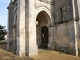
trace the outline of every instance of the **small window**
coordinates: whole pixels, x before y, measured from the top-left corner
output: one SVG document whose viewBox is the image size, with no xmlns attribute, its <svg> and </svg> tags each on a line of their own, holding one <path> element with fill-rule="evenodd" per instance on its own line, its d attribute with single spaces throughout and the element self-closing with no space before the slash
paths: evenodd
<svg viewBox="0 0 80 60">
<path fill-rule="evenodd" d="M 60 23 L 64 22 L 63 21 L 63 10 L 64 9 L 60 8 Z"/>
</svg>

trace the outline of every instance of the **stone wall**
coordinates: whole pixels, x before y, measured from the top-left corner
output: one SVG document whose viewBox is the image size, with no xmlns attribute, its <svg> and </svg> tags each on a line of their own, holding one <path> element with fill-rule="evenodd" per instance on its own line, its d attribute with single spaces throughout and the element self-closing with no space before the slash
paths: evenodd
<svg viewBox="0 0 80 60">
<path fill-rule="evenodd" d="M 72 49 L 74 48 L 74 23 L 73 21 L 69 21 L 71 22 L 61 24 L 55 25 L 54 36 L 54 41 L 53 46 L 55 43 L 55 49 L 57 50 L 66 51 L 64 52 L 69 52 L 69 49 Z M 73 48 L 72 48 L 72 47 L 73 47 Z"/>
<path fill-rule="evenodd" d="M 80 21 L 77 21 L 77 33 L 78 45 L 79 50 L 80 48 Z"/>
<path fill-rule="evenodd" d="M 54 20 L 55 24 L 63 23 L 68 21 L 73 20 L 73 14 L 72 5 L 72 1 L 70 0 L 54 0 L 54 6 L 53 4 L 54 10 L 53 9 L 54 13 Z"/>
<path fill-rule="evenodd" d="M 75 3 L 77 3 L 77 7 L 74 8 L 78 9 L 77 12 L 79 14 L 77 14 L 80 19 L 80 0 L 76 0 L 78 1 Z"/>
<path fill-rule="evenodd" d="M 38 41 L 36 43 L 36 36 L 37 37 L 38 40 L 42 39 L 39 36 L 41 35 L 37 35 L 37 36 L 35 35 L 37 34 L 35 33 L 40 34 L 40 29 L 41 27 L 36 28 L 36 20 L 39 13 L 43 12 L 43 16 L 44 14 L 47 21 L 47 23 L 45 24 L 43 23 L 45 20 L 46 19 L 41 19 L 44 20 L 41 25 L 39 26 L 43 26 L 46 25 L 48 27 L 49 31 L 48 30 L 49 34 L 49 39 L 48 48 L 53 49 L 55 49 L 61 51 L 70 53 L 68 52 L 71 51 L 71 53 L 75 52 L 71 50 L 75 50 L 75 36 L 74 23 L 73 19 L 74 21 L 73 15 L 72 0 L 53 0 L 53 2 L 51 2 L 51 0 L 25 0 L 21 1 L 23 0 L 17 0 L 17 3 L 16 8 L 17 8 L 15 16 L 13 14 L 13 5 L 14 4 L 10 3 L 9 8 L 9 19 L 8 24 L 9 22 L 8 28 L 9 26 L 8 31 L 8 49 L 10 48 L 14 48 L 14 45 L 16 44 L 17 45 L 16 54 L 20 56 L 25 56 L 25 54 L 28 56 L 36 55 L 38 53 L 38 49 L 37 44 L 40 45 L 41 43 L 42 42 Z M 77 27 L 76 25 L 77 31 L 78 36 L 77 34 L 78 42 L 78 48 L 80 48 L 80 44 L 79 46 L 80 41 L 79 32 L 80 28 L 79 24 L 80 25 L 80 23 L 79 23 L 80 21 L 78 21 L 77 22 Z M 16 23 L 16 29 L 17 30 L 13 31 L 14 26 L 13 25 L 13 21 L 15 25 Z M 77 0 L 78 2 L 75 3 L 78 3 L 78 10 L 79 10 L 79 0 Z M 79 11 L 75 10 L 77 11 L 76 14 L 77 17 L 79 15 L 77 14 Z M 13 36 L 13 32 L 15 33 L 15 37 Z M 15 38 L 16 40 L 16 42 L 14 40 Z M 13 44 L 14 42 L 16 43 L 14 44 Z M 38 19 L 37 21 L 39 22 Z M 37 32 L 36 30 L 37 28 Z M 16 18 L 13 18 L 14 17 Z"/>
</svg>

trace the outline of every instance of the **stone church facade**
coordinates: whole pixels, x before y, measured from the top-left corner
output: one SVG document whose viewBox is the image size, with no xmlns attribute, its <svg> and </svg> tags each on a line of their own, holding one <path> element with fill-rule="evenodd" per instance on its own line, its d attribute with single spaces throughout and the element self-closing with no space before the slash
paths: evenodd
<svg viewBox="0 0 80 60">
<path fill-rule="evenodd" d="M 26 55 L 29 56 L 37 55 L 39 47 L 40 48 L 46 48 L 52 50 L 56 50 L 61 51 L 72 54 L 76 54 L 76 55 L 80 54 L 80 1 L 78 0 L 12 0 L 9 5 L 8 8 L 8 41 L 7 48 L 8 50 L 12 50 L 16 52 L 17 55 L 21 57 Z"/>
</svg>

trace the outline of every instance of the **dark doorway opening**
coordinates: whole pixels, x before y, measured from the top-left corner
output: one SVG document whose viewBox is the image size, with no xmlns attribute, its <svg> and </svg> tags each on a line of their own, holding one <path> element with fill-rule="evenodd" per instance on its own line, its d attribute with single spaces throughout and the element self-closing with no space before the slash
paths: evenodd
<svg viewBox="0 0 80 60">
<path fill-rule="evenodd" d="M 48 48 L 48 28 L 46 26 L 42 26 L 41 31 L 41 47 L 44 48 Z"/>
</svg>

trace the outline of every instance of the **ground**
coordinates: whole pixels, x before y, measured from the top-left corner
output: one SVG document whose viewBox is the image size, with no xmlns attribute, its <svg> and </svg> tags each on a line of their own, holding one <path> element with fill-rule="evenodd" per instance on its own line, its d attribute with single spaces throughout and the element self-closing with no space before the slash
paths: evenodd
<svg viewBox="0 0 80 60">
<path fill-rule="evenodd" d="M 6 46 L 8 45 L 5 44 L 0 44 L 0 60 L 80 60 L 80 57 L 78 57 L 71 55 L 59 52 L 55 51 L 47 50 L 43 49 L 39 49 L 39 52 L 37 56 L 30 57 L 30 58 L 26 56 L 26 57 L 21 58 L 10 52 L 6 50 Z"/>
</svg>

